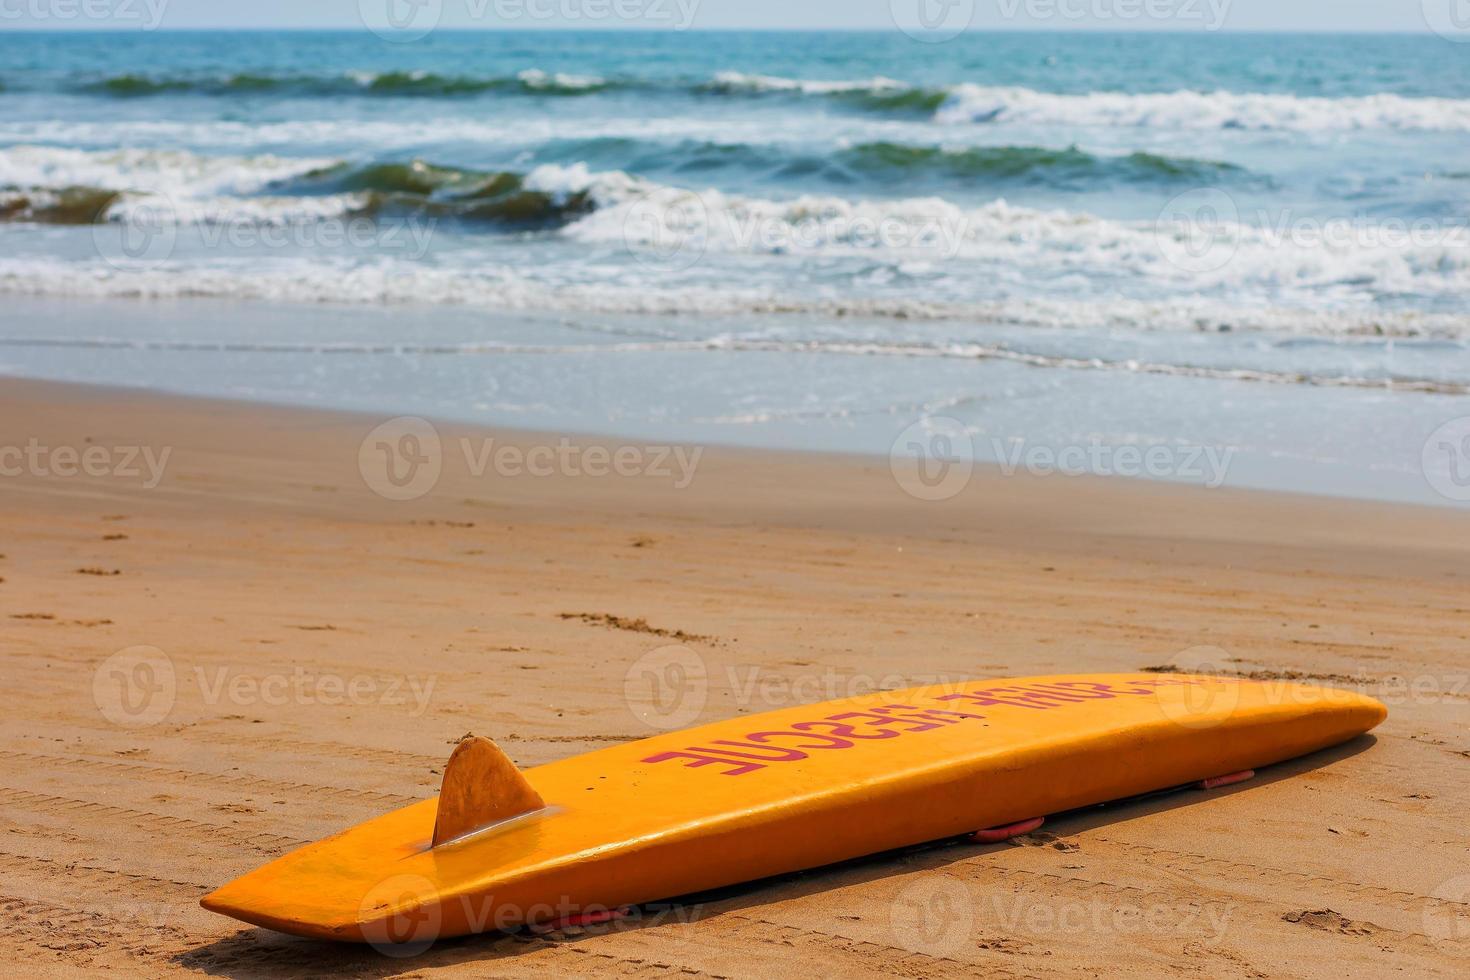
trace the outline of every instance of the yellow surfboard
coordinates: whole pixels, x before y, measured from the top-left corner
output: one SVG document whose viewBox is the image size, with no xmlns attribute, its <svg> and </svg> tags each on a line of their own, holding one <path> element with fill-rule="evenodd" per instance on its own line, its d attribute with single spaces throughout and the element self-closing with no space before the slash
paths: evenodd
<svg viewBox="0 0 1470 980">
<path fill-rule="evenodd" d="M 352 941 L 411 942 L 566 919 L 817 866 L 1252 769 L 1337 744 L 1374 728 L 1388 713 L 1376 699 L 1330 688 L 1191 675 L 1068 675 L 977 681 L 885 692 L 747 716 L 618 745 L 520 772 L 488 739 L 461 741 L 445 770 L 441 795 L 373 819 L 278 859 L 204 897 L 203 907 L 252 923 L 299 935 Z"/>
</svg>

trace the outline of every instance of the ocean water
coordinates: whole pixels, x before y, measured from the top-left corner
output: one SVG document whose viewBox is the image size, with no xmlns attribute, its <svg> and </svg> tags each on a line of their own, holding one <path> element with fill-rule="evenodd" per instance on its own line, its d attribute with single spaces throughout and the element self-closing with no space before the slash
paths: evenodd
<svg viewBox="0 0 1470 980">
<path fill-rule="evenodd" d="M 970 34 L 936 45 L 893 33 L 436 33 L 407 45 L 360 33 L 0 34 L 0 348 L 0 371 L 640 436 L 887 453 L 911 426 L 962 433 L 960 452 L 994 460 L 1016 445 L 1229 449 L 1229 483 L 1455 504 L 1438 487 L 1470 465 L 1437 430 L 1470 410 L 1470 49 L 1434 36 Z"/>
</svg>

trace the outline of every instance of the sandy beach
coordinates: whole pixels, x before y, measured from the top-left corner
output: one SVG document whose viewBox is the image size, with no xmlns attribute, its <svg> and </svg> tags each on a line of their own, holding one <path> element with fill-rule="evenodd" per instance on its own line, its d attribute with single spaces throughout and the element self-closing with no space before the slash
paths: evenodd
<svg viewBox="0 0 1470 980">
<path fill-rule="evenodd" d="M 0 387 L 1 446 L 14 447 L 1 483 L 0 636 L 11 701 L 2 728 L 0 961 L 35 976 L 107 969 L 138 976 L 510 976 L 541 972 L 641 976 L 847 975 L 852 976 L 1458 976 L 1470 956 L 1470 873 L 1466 853 L 1470 517 L 1459 511 L 1097 478 L 1012 476 L 981 467 L 954 498 L 932 503 L 905 493 L 884 459 L 624 444 L 436 423 L 442 470 L 424 493 L 375 479 L 371 433 L 386 419 L 8 379 Z M 443 760 L 465 731 L 492 736 L 526 767 L 684 723 L 939 679 L 1172 667 L 1316 680 L 1379 696 L 1392 712 L 1375 734 L 1214 793 L 1190 793 L 1063 816 L 1011 844 L 930 847 L 703 895 L 619 925 L 449 941 L 406 959 L 280 937 L 202 911 L 204 892 L 298 845 L 435 792 Z M 667 647 L 682 646 L 705 673 L 655 698 L 640 667 Z"/>
<path fill-rule="evenodd" d="M 1470 203 L 1468 30 L 1439 3 L 1292 5 L 1261 0 L 1075 4 L 670 2 L 223 4 L 206 0 L 31 0 L 0 7 L 0 653 L 11 701 L 0 722 L 0 967 L 23 976 L 424 977 L 1460 977 L 1470 971 Z"/>
</svg>

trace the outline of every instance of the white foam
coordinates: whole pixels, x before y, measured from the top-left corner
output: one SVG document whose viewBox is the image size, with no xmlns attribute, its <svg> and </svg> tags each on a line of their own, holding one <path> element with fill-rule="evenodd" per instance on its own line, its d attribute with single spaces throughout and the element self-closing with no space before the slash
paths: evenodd
<svg viewBox="0 0 1470 980">
<path fill-rule="evenodd" d="M 527 258 L 492 231 L 447 230 L 455 247 L 415 260 L 397 254 L 365 263 L 324 246 L 298 266 L 250 251 L 193 253 L 181 237 L 170 276 L 160 277 L 157 269 L 123 274 L 78 263 L 39 267 L 1 261 L 6 290 L 152 296 L 205 294 L 312 301 L 386 301 L 658 313 L 740 313 L 787 312 L 928 319 L 966 317 L 1056 326 L 1113 324 L 1160 329 L 1284 329 L 1294 332 L 1465 336 L 1464 314 L 1404 311 L 1405 299 L 1428 309 L 1459 310 L 1470 291 L 1470 228 L 1448 225 L 1422 239 L 1394 239 L 1368 223 L 1316 241 L 1255 221 L 1222 222 L 1214 231 L 1228 253 L 1213 268 L 1193 269 L 1177 255 L 1176 228 L 1098 218 L 1086 213 L 1018 207 L 1000 200 L 969 210 L 935 197 L 872 201 L 813 195 L 782 200 L 682 189 L 579 165 L 542 165 L 526 176 L 527 187 L 558 195 L 586 192 L 597 208 L 554 234 L 553 259 Z M 135 188 L 112 206 L 107 217 L 117 222 L 146 209 L 146 220 L 192 225 L 305 223 L 341 216 L 363 205 L 363 195 L 235 196 L 215 190 L 246 191 L 335 161 L 259 157 L 204 157 L 176 151 L 83 151 L 21 146 L 0 153 L 0 182 Z"/>
<path fill-rule="evenodd" d="M 1470 227 L 1450 223 L 1417 237 L 1364 223 L 1333 226 L 1272 226 L 1276 216 L 1262 215 L 1262 223 L 1223 222 L 1211 230 L 1224 252 L 1217 268 L 1197 269 L 1174 253 L 1174 226 L 1108 220 L 1075 211 L 1026 209 L 1000 200 L 969 210 L 935 197 L 872 201 L 808 195 L 781 202 L 714 191 L 695 192 L 649 183 L 619 173 L 597 174 L 580 167 L 538 169 L 547 186 L 563 190 L 588 190 L 601 207 L 562 231 L 566 237 L 589 243 L 626 244 L 663 253 L 673 265 L 717 252 L 792 257 L 875 256 L 894 263 L 892 273 L 938 277 L 979 272 L 1033 286 L 1039 274 L 1059 289 L 1075 276 L 1080 290 L 1129 279 L 1158 293 L 1283 297 L 1304 308 L 1360 306 L 1380 294 L 1457 297 L 1470 294 Z M 956 259 L 972 264 L 967 268 L 948 265 Z"/>
<path fill-rule="evenodd" d="M 852 92 L 891 93 L 909 90 L 911 86 L 895 79 L 879 76 L 864 80 L 809 80 L 734 71 L 721 71 L 714 75 L 712 81 L 715 86 L 729 90 L 757 92 L 796 92 L 821 95 Z"/>
<path fill-rule="evenodd" d="M 254 194 L 272 182 L 299 175 L 338 162 L 329 158 L 286 158 L 269 155 L 239 156 L 208 156 L 181 150 L 143 149 L 86 150 L 20 144 L 0 150 L 0 185 L 53 188 L 82 186 L 184 197 Z"/>
<path fill-rule="evenodd" d="M 1426 97 L 1413 98 L 1390 94 L 1340 98 L 1306 97 L 1281 94 L 1183 91 L 1135 94 L 1096 92 L 1078 95 L 1047 93 L 1019 87 L 992 87 L 964 84 L 954 87 L 935 115 L 936 122 L 947 124 L 1000 123 L 1038 123 L 1089 126 L 1148 127 L 1158 129 L 1231 129 L 1312 131 L 1380 129 L 1470 131 L 1470 100 Z"/>
<path fill-rule="evenodd" d="M 533 119 L 487 119 L 446 116 L 426 116 L 414 119 L 411 125 L 395 120 L 324 119 L 248 122 L 229 120 L 146 120 L 126 119 L 99 121 L 57 119 L 20 121 L 0 119 L 0 143 L 75 144 L 101 148 L 123 145 L 188 146 L 238 150 L 245 154 L 262 146 L 285 147 L 318 153 L 352 153 L 415 150 L 427 144 L 461 142 L 525 146 L 558 139 L 626 138 L 767 142 L 778 137 L 808 139 L 811 135 L 811 124 L 793 119 L 765 120 L 725 120 L 709 117 L 629 118 L 588 119 L 558 112 Z M 867 118 L 829 123 L 850 139 L 886 138 L 903 139 L 900 128 L 926 125 Z"/>
<path fill-rule="evenodd" d="M 941 124 L 1016 123 L 1143 127 L 1165 130 L 1190 129 L 1224 129 L 1314 131 L 1378 129 L 1470 131 L 1470 100 L 1383 94 L 1331 98 L 1282 94 L 1184 90 L 1155 93 L 1094 92 L 1075 94 L 1050 93 L 1017 86 L 992 86 L 964 83 L 949 87 L 946 99 L 934 115 L 934 121 Z M 732 91 L 779 92 L 825 95 L 859 92 L 886 95 L 918 90 L 913 85 L 883 76 L 857 80 L 812 80 L 728 71 L 715 74 L 712 84 Z"/>
<path fill-rule="evenodd" d="M 660 189 L 660 185 L 634 177 L 622 171 L 592 171 L 585 163 L 579 162 L 571 165 L 549 164 L 536 167 L 526 174 L 524 181 L 525 187 L 551 194 L 567 195 L 586 191 L 600 206 L 610 206 Z"/>
<path fill-rule="evenodd" d="M 531 89 L 591 90 L 606 84 L 605 79 L 594 75 L 584 75 L 556 72 L 549 73 L 539 69 L 528 69 L 517 73 L 517 79 Z"/>
<path fill-rule="evenodd" d="M 1329 309 L 1189 296 L 1156 300 L 1119 297 L 1068 299 L 935 300 L 908 296 L 860 296 L 844 290 L 787 289 L 733 284 L 668 284 L 667 278 L 568 281 L 563 270 L 516 269 L 486 261 L 455 267 L 400 263 L 393 260 L 314 256 L 236 261 L 172 261 L 138 269 L 118 268 L 103 263 L 42 259 L 0 258 L 0 293 L 97 298 L 171 299 L 201 297 L 305 303 L 463 306 L 497 311 L 545 311 L 661 315 L 732 316 L 782 314 L 849 319 L 953 320 L 1050 329 L 1121 329 L 1155 331 L 1255 330 L 1331 337 L 1370 336 L 1470 339 L 1470 316 L 1409 310 Z"/>
</svg>

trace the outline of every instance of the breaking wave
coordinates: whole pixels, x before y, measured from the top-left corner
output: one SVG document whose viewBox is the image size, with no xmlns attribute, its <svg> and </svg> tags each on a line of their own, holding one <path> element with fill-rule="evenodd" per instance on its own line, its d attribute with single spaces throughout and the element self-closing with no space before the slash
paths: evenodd
<svg viewBox="0 0 1470 980">
<path fill-rule="evenodd" d="M 978 85 L 922 86 L 883 76 L 848 80 L 802 79 L 725 70 L 703 80 L 678 77 L 606 77 L 528 69 L 509 75 L 455 75 L 424 71 L 352 71 L 337 75 L 239 73 L 224 75 L 130 73 L 78 81 L 72 87 L 83 92 L 126 99 L 168 94 L 451 98 L 490 94 L 544 97 L 577 97 L 609 92 L 645 92 L 657 98 L 672 95 L 713 98 L 812 98 L 862 112 L 925 118 L 947 125 L 1030 123 L 1120 127 L 1313 131 L 1380 129 L 1470 131 L 1470 100 L 1385 94 L 1343 97 L 1319 97 L 1272 93 L 1213 91 L 1055 93 L 1020 87 Z"/>
<path fill-rule="evenodd" d="M 0 150 L 0 221 L 74 225 L 106 220 L 111 210 L 141 196 L 162 194 L 177 202 L 226 198 L 247 198 L 256 212 L 321 214 L 324 200 L 335 199 L 339 211 L 368 215 L 415 211 L 439 217 L 537 227 L 558 227 L 633 192 L 657 191 L 658 186 L 618 171 L 592 172 L 579 158 L 624 160 L 673 176 L 735 168 L 753 175 L 811 176 L 843 186 L 866 184 L 878 190 L 923 178 L 969 188 L 1012 183 L 1064 186 L 1125 182 L 1172 182 L 1226 178 L 1244 173 L 1230 164 L 1138 153 L 1119 156 L 1094 155 L 1073 147 L 1059 150 L 1025 146 L 946 148 L 877 142 L 836 149 L 826 156 L 806 155 L 785 147 L 684 141 L 672 145 L 625 139 L 572 141 L 557 151 L 577 162 L 536 167 L 529 172 L 454 167 L 416 159 L 354 163 L 332 158 L 290 158 L 274 156 L 205 156 L 184 151 L 131 149 L 95 151 L 23 145 Z"/>
<path fill-rule="evenodd" d="M 580 96 L 630 84 L 613 82 L 594 76 L 544 72 L 538 69 L 528 69 L 512 75 L 483 77 L 443 74 L 425 71 L 349 72 L 339 75 L 329 75 L 237 73 L 223 76 L 125 74 L 84 82 L 76 87 L 83 92 L 126 98 L 183 93 L 217 96 L 264 94 L 311 96 L 357 95 L 438 97 L 464 96 L 494 92 L 548 96 Z"/>
<path fill-rule="evenodd" d="M 808 194 L 781 199 L 711 190 L 696 191 L 584 164 L 545 164 L 522 171 L 478 170 L 415 160 L 360 163 L 333 159 L 203 156 L 182 151 L 101 151 L 20 147 L 0 151 L 0 221 L 58 225 L 131 222 L 140 216 L 188 227 L 305 225 L 337 217 L 382 220 L 410 214 L 443 220 L 446 246 L 421 263 L 387 255 L 348 256 L 323 245 L 285 269 L 278 253 L 180 252 L 169 274 L 122 272 L 82 261 L 53 266 L 4 260 L 5 290 L 123 295 L 230 295 L 347 302 L 362 300 L 669 313 L 802 313 L 923 319 L 1011 320 L 1032 309 L 1039 325 L 1122 326 L 1179 330 L 1264 330 L 1345 335 L 1465 337 L 1470 329 L 1459 310 L 1470 289 L 1470 232 L 1452 223 L 1403 238 L 1389 226 L 1353 225 L 1314 237 L 1239 219 L 1210 228 L 1223 261 L 1192 267 L 1191 228 L 1102 218 L 1082 211 L 1020 207 L 996 198 L 976 207 L 936 196 L 885 198 Z M 877 166 L 1046 167 L 1102 167 L 1085 154 L 1000 148 L 998 160 L 970 157 L 935 164 L 933 155 L 880 146 L 851 148 L 878 158 Z M 1185 165 L 1120 156 L 1105 165 L 1150 171 Z M 543 268 L 522 249 L 528 239 L 553 247 L 560 259 Z M 255 258 L 272 271 L 234 274 L 218 264 L 250 266 Z M 1040 289 L 1060 299 L 1052 306 L 1021 298 Z"/>
<path fill-rule="evenodd" d="M 1137 94 L 1098 92 L 1076 95 L 1056 94 L 1015 87 L 987 87 L 965 84 L 954 88 L 934 116 L 942 124 L 990 124 L 1020 122 L 1094 126 L 1146 127 L 1164 129 L 1217 129 L 1315 131 L 1376 129 L 1470 131 L 1470 100 L 1442 98 L 1413 98 L 1390 94 L 1337 98 L 1311 97 L 1277 94 L 1184 91 Z"/>
</svg>

